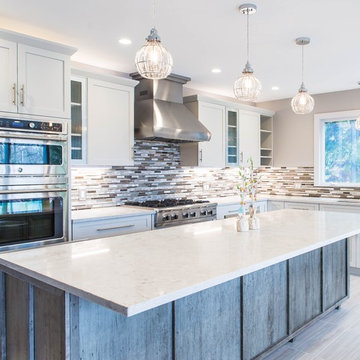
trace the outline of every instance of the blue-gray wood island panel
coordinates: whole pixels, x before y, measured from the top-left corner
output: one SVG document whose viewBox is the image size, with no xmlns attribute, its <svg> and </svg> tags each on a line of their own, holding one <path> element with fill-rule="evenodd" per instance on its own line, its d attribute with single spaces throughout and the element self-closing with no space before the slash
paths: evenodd
<svg viewBox="0 0 360 360">
<path fill-rule="evenodd" d="M 130 317 L 125 316 L 115 311 L 42 283 L 15 271 L 2 267 L 1 316 L 2 359 L 10 360 L 29 359 L 74 360 L 133 360 L 212 360 L 259 359 L 289 340 L 309 324 L 341 304 L 349 295 L 348 279 L 349 275 L 348 240 L 344 239 L 322 248 L 276 264 Z M 307 272 L 315 270 L 313 280 Z M 19 308 L 20 314 L 13 313 L 15 307 Z M 15 334 L 17 329 L 21 329 L 16 340 Z M 28 340 L 24 341 L 24 331 Z M 325 270 L 320 273 L 321 265 Z M 24 308 L 24 299 L 28 302 Z M 325 305 L 320 309 L 321 301 Z"/>
</svg>

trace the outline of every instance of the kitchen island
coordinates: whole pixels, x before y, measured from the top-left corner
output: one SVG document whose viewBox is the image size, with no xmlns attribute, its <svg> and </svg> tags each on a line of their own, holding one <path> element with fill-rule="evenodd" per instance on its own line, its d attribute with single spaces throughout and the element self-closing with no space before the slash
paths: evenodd
<svg viewBox="0 0 360 360">
<path fill-rule="evenodd" d="M 360 215 L 317 211 L 283 210 L 260 214 L 261 230 L 237 233 L 234 219 L 193 224 L 153 231 L 1 254 L 1 344 L 2 358 L 11 359 L 72 359 L 130 360 L 185 359 L 224 360 L 261 358 L 270 351 L 293 338 L 305 327 L 339 306 L 349 295 L 349 246 L 347 238 L 360 233 Z"/>
</svg>

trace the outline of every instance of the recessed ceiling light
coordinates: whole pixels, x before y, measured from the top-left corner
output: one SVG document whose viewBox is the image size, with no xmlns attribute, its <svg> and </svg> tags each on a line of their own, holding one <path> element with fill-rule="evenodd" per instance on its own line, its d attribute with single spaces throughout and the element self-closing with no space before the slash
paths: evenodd
<svg viewBox="0 0 360 360">
<path fill-rule="evenodd" d="M 271 88 L 274 92 L 275 91 L 279 90 L 279 87 L 278 86 L 274 86 Z"/>
<path fill-rule="evenodd" d="M 213 73 L 221 73 L 222 70 L 218 68 L 214 68 L 210 71 Z"/>
<path fill-rule="evenodd" d="M 126 38 L 123 38 L 119 40 L 119 43 L 123 45 L 129 45 L 133 42 L 131 40 Z"/>
</svg>

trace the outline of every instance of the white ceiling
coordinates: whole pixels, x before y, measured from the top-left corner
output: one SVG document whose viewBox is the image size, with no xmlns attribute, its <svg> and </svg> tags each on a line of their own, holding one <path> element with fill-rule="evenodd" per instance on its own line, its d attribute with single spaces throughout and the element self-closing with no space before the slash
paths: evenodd
<svg viewBox="0 0 360 360">
<path fill-rule="evenodd" d="M 357 88 L 360 80 L 360 33 L 359 28 L 360 0 L 255 0 L 259 11 L 250 18 L 251 34 L 251 52 L 250 61 L 263 86 L 261 101 L 290 97 L 295 94 L 300 84 L 301 70 L 301 49 L 294 44 L 294 39 L 299 36 L 311 36 L 311 44 L 305 48 L 305 84 L 311 94 Z M 128 73 L 135 71 L 134 58 L 137 49 L 142 45 L 152 25 L 152 0 L 0 0 L 0 27 L 78 47 L 78 51 L 72 58 L 76 61 Z M 191 77 L 189 87 L 233 97 L 232 89 L 233 82 L 240 74 L 246 61 L 246 17 L 237 10 L 239 5 L 247 1 L 236 0 L 157 0 L 156 26 L 164 44 L 173 55 L 174 63 L 173 72 Z M 131 38 L 131 46 L 120 45 L 117 40 L 123 37 Z M 221 74 L 210 73 L 215 66 L 223 69 Z M 271 86 L 278 86 L 280 90 L 272 91 Z"/>
</svg>

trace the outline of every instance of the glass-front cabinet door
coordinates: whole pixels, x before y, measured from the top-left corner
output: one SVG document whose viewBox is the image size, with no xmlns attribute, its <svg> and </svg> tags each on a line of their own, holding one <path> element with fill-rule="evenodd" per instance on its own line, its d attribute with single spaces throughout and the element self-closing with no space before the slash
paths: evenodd
<svg viewBox="0 0 360 360">
<path fill-rule="evenodd" d="M 72 76 L 71 83 L 71 158 L 73 164 L 86 164 L 86 142 L 87 138 L 86 113 L 86 78 L 76 77 Z"/>
<path fill-rule="evenodd" d="M 227 134 L 226 141 L 226 166 L 239 166 L 239 138 L 238 134 L 239 126 L 238 111 L 233 109 L 227 109 L 226 114 L 226 136 Z"/>
</svg>

